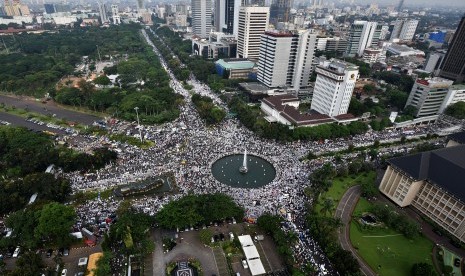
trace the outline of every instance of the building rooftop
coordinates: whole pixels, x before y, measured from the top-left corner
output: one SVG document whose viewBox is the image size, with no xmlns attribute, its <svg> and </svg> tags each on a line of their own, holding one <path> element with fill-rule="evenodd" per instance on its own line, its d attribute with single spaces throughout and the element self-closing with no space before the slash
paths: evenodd
<svg viewBox="0 0 465 276">
<path fill-rule="evenodd" d="M 419 84 L 423 84 L 422 85 L 435 87 L 440 86 L 450 87 L 453 83 L 453 81 L 451 80 L 439 77 L 433 77 L 435 78 L 423 79 L 418 79 L 415 81 Z"/>
<path fill-rule="evenodd" d="M 358 70 L 358 66 L 355 65 L 341 60 L 336 59 L 332 59 L 330 60 L 324 60 L 320 62 L 319 67 L 322 68 L 341 74 L 343 74 L 345 70 Z"/>
<path fill-rule="evenodd" d="M 416 180 L 426 180 L 429 182 L 437 185 L 456 197 L 460 200 L 465 202 L 465 157 L 465 145 L 460 145 L 458 146 L 444 148 L 432 151 L 415 154 L 391 159 L 388 162 L 395 167 L 401 170 Z"/>
<path fill-rule="evenodd" d="M 235 70 L 242 69 L 252 69 L 255 65 L 255 63 L 247 59 L 220 59 L 214 63 L 217 64 L 227 69 L 237 69 Z"/>
<path fill-rule="evenodd" d="M 449 135 L 448 134 L 448 139 L 456 142 L 461 144 L 465 144 L 465 131 L 463 131 L 461 132 L 456 133 Z"/>
</svg>

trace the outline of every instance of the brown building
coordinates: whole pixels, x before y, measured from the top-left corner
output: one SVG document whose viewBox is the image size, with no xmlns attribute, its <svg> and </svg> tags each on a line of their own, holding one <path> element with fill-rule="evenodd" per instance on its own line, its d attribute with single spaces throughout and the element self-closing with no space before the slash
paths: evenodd
<svg viewBox="0 0 465 276">
<path fill-rule="evenodd" d="M 388 161 L 389 165 L 383 177 L 379 187 L 380 191 L 399 206 L 403 207 L 411 205 L 426 216 L 463 242 L 465 242 L 465 145 L 461 144 L 445 148 L 392 159 Z M 465 136 L 462 133 L 460 137 Z"/>
<path fill-rule="evenodd" d="M 457 30 L 455 33 L 446 55 L 444 59 L 440 73 L 440 76 L 446 78 L 459 82 L 464 82 L 465 80 L 465 23 L 465 16 L 462 18 Z"/>
</svg>

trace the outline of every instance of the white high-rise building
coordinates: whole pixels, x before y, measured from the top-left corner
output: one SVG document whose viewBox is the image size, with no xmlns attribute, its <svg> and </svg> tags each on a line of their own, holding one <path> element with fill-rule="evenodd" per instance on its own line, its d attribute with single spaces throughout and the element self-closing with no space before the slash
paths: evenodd
<svg viewBox="0 0 465 276">
<path fill-rule="evenodd" d="M 211 13 L 212 9 L 210 0 L 192 0 L 191 6 L 192 14 L 192 30 L 194 34 L 202 38 L 207 38 L 211 30 Z"/>
<path fill-rule="evenodd" d="M 445 98 L 439 110 L 439 113 L 443 113 L 444 111 L 449 105 L 454 104 L 458 102 L 465 102 L 465 84 L 455 84 L 457 85 L 452 85 L 449 89 L 448 93 Z"/>
<path fill-rule="evenodd" d="M 214 23 L 214 28 L 216 32 L 222 32 L 225 24 L 226 10 L 226 1 L 224 0 L 215 0 Z"/>
<path fill-rule="evenodd" d="M 270 7 L 248 6 L 246 7 L 240 7 L 239 11 L 238 24 L 237 56 L 239 58 L 248 58 L 254 60 L 258 60 L 259 56 L 261 35 L 267 30 L 269 19 Z"/>
<path fill-rule="evenodd" d="M 401 41 L 411 41 L 413 38 L 417 27 L 419 22 L 418 20 L 406 19 L 402 20 L 397 20 L 394 22 L 394 26 L 393 30 L 391 34 L 390 41 L 398 40 Z"/>
<path fill-rule="evenodd" d="M 356 81 L 359 76 L 359 71 L 358 67 L 352 64 L 335 59 L 321 61 L 316 67 L 317 78 L 315 83 L 312 101 L 311 105 L 311 109 L 323 114 L 333 117 L 347 113 L 351 98 L 355 85 Z"/>
<path fill-rule="evenodd" d="M 109 21 L 106 12 L 106 4 L 101 2 L 98 2 L 99 13 L 101 20 L 101 22 L 102 24 L 110 22 Z"/>
<path fill-rule="evenodd" d="M 310 77 L 313 71 L 313 66 L 314 54 L 317 47 L 317 34 L 313 33 L 313 30 L 308 30 L 298 33 L 272 31 L 266 32 L 261 36 L 260 54 L 259 55 L 257 80 L 269 87 L 291 87 L 296 91 L 309 86 Z"/>
<path fill-rule="evenodd" d="M 298 91 L 303 88 L 308 87 L 310 83 L 310 79 L 313 72 L 314 64 L 314 56 L 318 43 L 318 34 L 314 33 L 313 30 L 307 30 L 300 33 L 296 59 L 293 83 L 293 88 Z"/>
<path fill-rule="evenodd" d="M 258 64 L 257 80 L 269 87 L 288 87 L 292 85 L 294 74 L 298 43 L 299 41 L 299 35 L 288 32 L 276 32 L 270 31 L 261 35 L 261 39 Z"/>
<path fill-rule="evenodd" d="M 112 16 L 113 24 L 117 25 L 121 24 L 121 17 L 119 16 L 119 12 L 118 5 L 114 4 L 112 5 L 111 6 Z"/>
<path fill-rule="evenodd" d="M 355 21 L 351 26 L 349 38 L 348 45 L 346 52 L 346 56 L 353 56 L 357 55 L 360 57 L 362 56 L 365 49 L 369 47 L 377 47 L 381 35 L 381 31 L 383 26 L 375 22 L 359 21 Z"/>
<path fill-rule="evenodd" d="M 417 79 L 410 93 L 407 101 L 405 106 L 413 106 L 416 110 L 415 116 L 420 117 L 429 116 L 438 114 L 445 99 L 449 92 L 449 89 L 452 85 L 454 81 L 438 77 L 428 79 Z"/>
</svg>

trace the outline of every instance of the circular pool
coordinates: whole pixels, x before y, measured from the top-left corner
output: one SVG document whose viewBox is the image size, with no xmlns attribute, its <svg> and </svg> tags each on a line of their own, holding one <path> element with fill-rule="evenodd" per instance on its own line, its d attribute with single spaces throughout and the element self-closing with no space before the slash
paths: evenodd
<svg viewBox="0 0 465 276">
<path fill-rule="evenodd" d="M 226 185 L 237 188 L 259 188 L 273 181 L 276 175 L 276 171 L 272 164 L 263 158 L 253 155 L 247 154 L 247 169 L 245 173 L 240 171 L 240 170 L 243 165 L 244 154 L 234 154 L 225 156 L 217 160 L 213 163 L 211 168 L 214 178 L 220 182 Z"/>
</svg>

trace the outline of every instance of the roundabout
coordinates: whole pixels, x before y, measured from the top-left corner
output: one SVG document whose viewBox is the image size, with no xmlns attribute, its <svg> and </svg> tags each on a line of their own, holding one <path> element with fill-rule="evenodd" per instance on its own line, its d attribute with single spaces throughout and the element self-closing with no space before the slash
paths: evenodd
<svg viewBox="0 0 465 276">
<path fill-rule="evenodd" d="M 213 162 L 211 169 L 213 177 L 221 183 L 236 188 L 259 188 L 272 182 L 276 175 L 276 171 L 273 165 L 265 159 L 255 155 L 249 155 L 246 153 L 242 154 L 235 154 L 224 156 Z"/>
</svg>

